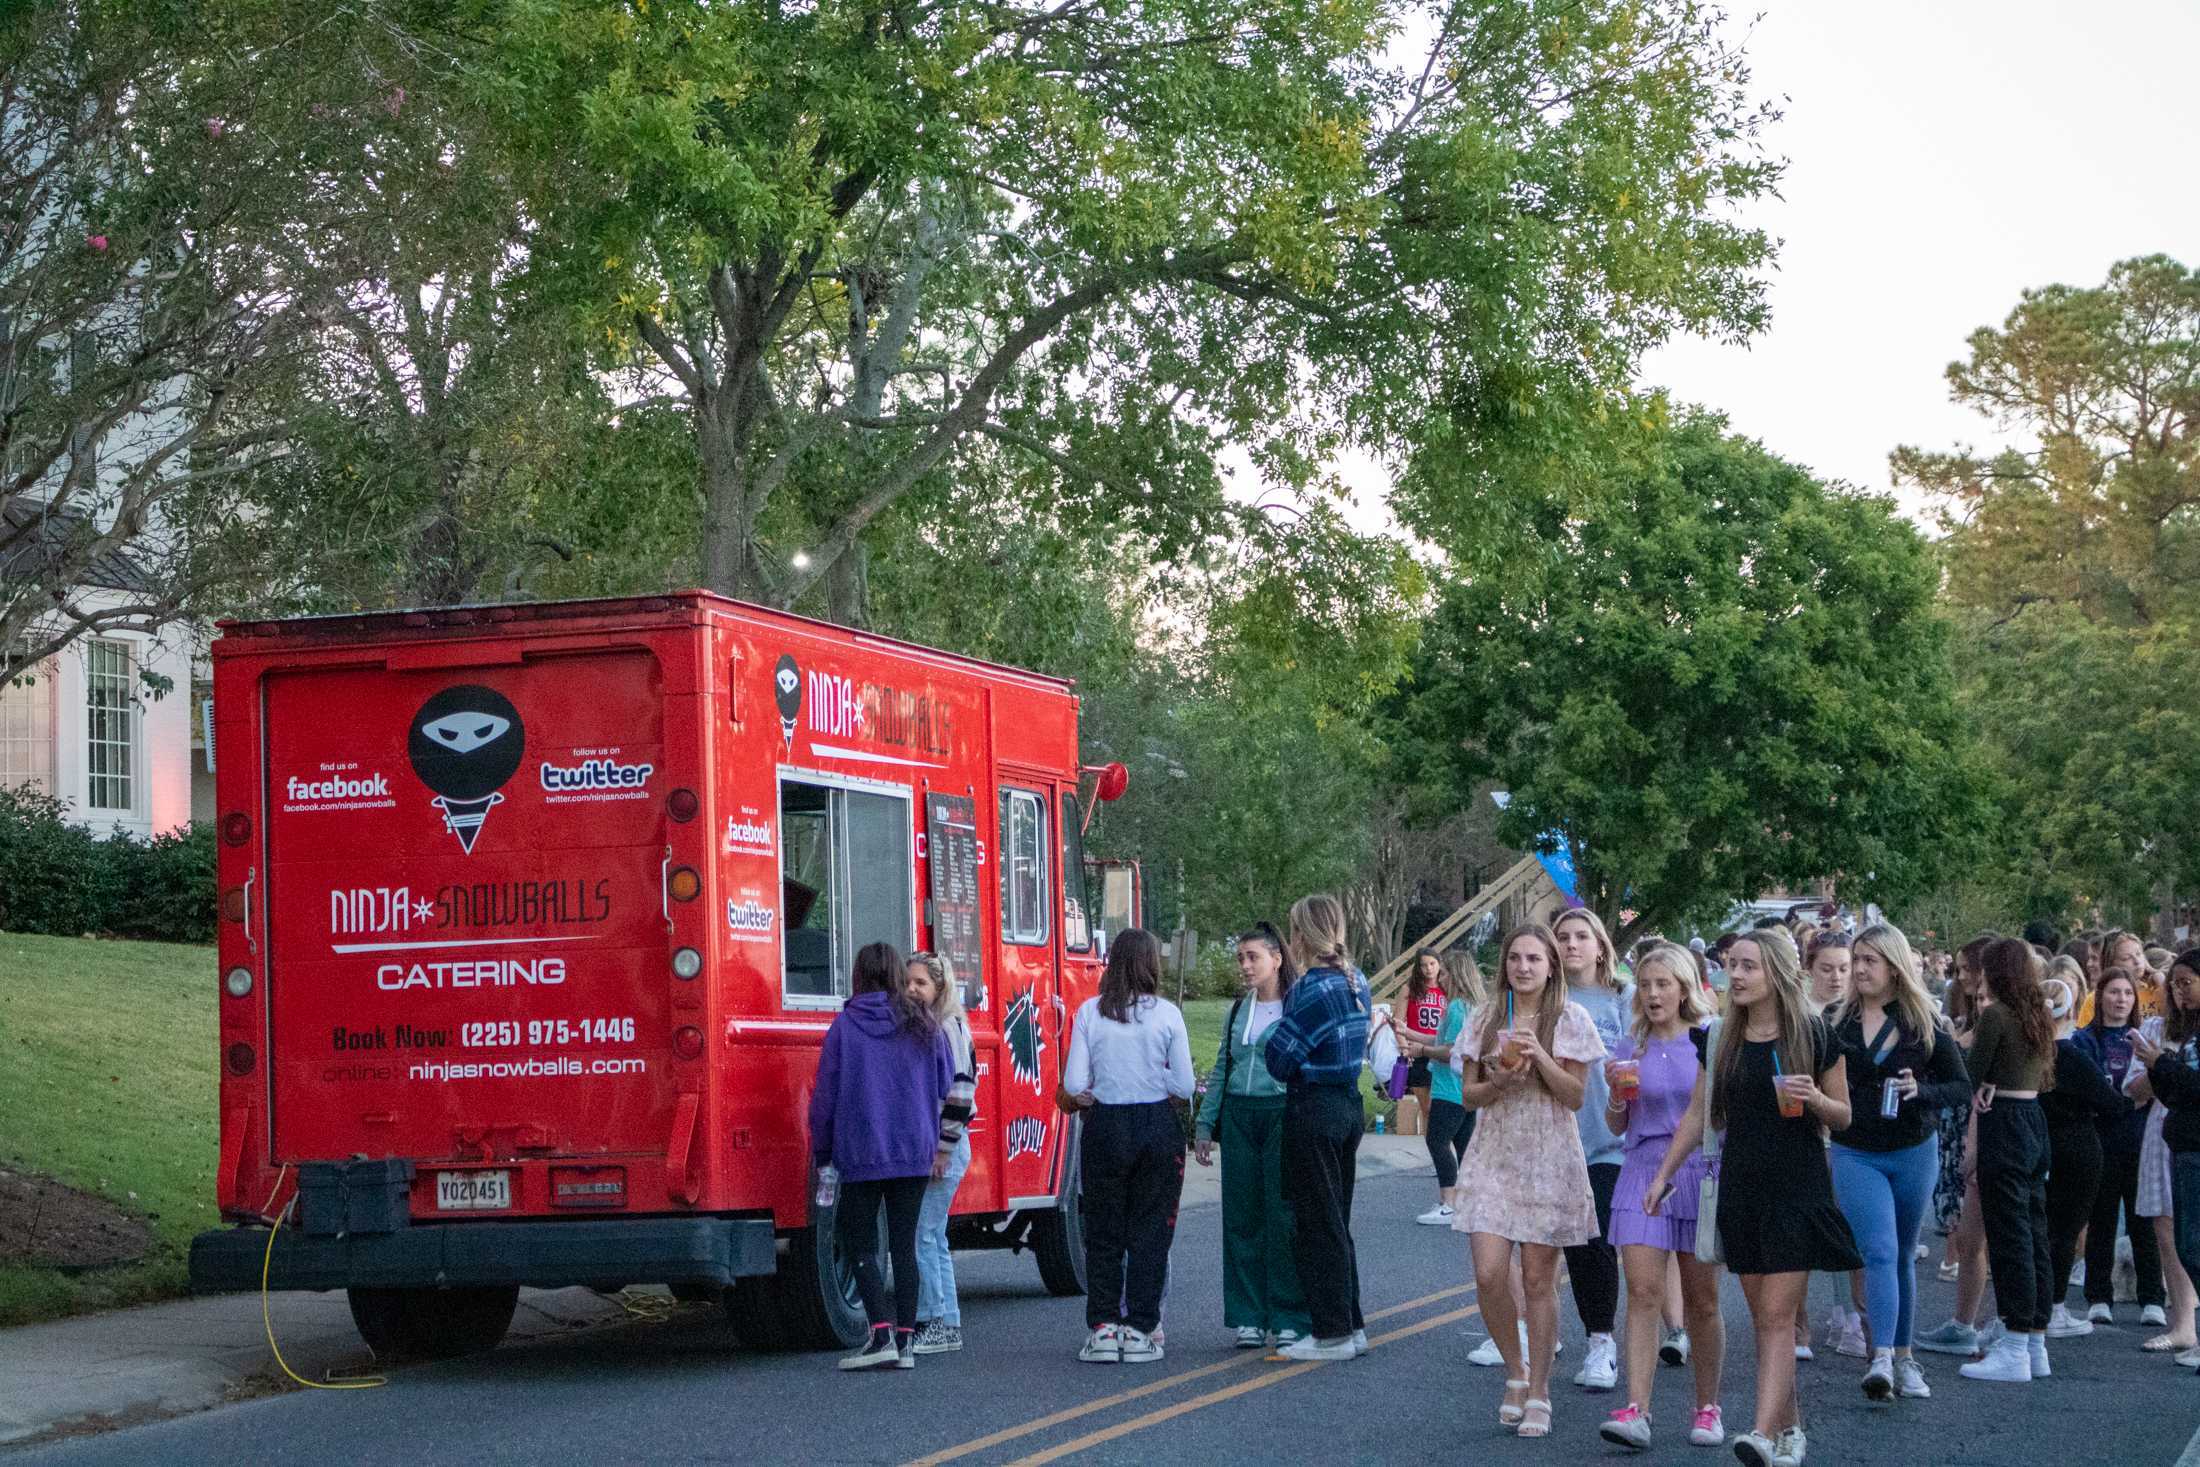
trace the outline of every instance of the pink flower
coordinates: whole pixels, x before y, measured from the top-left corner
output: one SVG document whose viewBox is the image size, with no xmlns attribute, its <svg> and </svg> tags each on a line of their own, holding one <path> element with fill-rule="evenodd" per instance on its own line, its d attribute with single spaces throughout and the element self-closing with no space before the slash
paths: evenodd
<svg viewBox="0 0 2200 1467">
<path fill-rule="evenodd" d="M 105 253 L 109 247 L 109 238 L 103 234 L 93 234 L 86 237 L 86 245 L 93 253 Z"/>
<path fill-rule="evenodd" d="M 217 117 L 210 117 L 205 119 L 204 126 L 209 137 L 217 139 L 223 135 L 226 124 L 224 119 Z"/>
<path fill-rule="evenodd" d="M 405 89 L 400 86 L 392 89 L 385 101 L 385 107 L 392 117 L 398 116 L 407 96 Z"/>
</svg>

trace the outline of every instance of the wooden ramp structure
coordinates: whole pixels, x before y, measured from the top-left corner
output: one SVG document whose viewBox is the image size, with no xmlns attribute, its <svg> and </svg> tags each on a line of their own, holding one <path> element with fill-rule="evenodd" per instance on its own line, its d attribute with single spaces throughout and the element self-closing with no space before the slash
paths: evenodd
<svg viewBox="0 0 2200 1467">
<path fill-rule="evenodd" d="M 1444 948 L 1463 936 L 1486 916 L 1512 898 L 1526 894 L 1540 883 L 1548 886 L 1550 879 L 1539 860 L 1532 853 L 1503 872 L 1436 926 L 1407 947 L 1371 979 L 1372 998 L 1378 1003 L 1394 1002 L 1405 985 L 1414 956 L 1423 948 Z"/>
</svg>

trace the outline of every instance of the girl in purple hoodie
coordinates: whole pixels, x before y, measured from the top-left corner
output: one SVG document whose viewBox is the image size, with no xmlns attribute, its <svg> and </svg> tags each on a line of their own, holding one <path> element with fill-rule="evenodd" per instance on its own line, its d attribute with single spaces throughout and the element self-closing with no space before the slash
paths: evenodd
<svg viewBox="0 0 2200 1467">
<path fill-rule="evenodd" d="M 954 1079 L 949 1043 L 929 1011 L 902 990 L 904 961 L 893 945 L 874 942 L 857 951 L 853 975 L 853 995 L 826 1033 L 810 1103 L 811 1153 L 818 1169 L 835 1168 L 840 1182 L 835 1214 L 839 1248 L 852 1258 L 871 1333 L 862 1349 L 838 1362 L 843 1371 L 890 1365 L 912 1369 L 919 1285 L 916 1240 L 919 1217 L 939 1138 L 942 1108 Z M 878 1253 L 876 1220 L 883 1205 L 894 1272 L 893 1317 L 888 1312 Z"/>
</svg>

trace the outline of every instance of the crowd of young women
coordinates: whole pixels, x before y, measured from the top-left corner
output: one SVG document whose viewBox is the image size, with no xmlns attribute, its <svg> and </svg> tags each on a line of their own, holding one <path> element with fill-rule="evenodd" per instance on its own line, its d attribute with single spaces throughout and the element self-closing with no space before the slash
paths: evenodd
<svg viewBox="0 0 2200 1467">
<path fill-rule="evenodd" d="M 1627 972 L 1595 915 L 1579 908 L 1504 935 L 1491 992 L 1466 954 L 1423 954 L 1397 1026 L 1413 1089 L 1425 1093 L 1438 1200 L 1418 1221 L 1465 1233 L 1492 1357 L 1506 1369 L 1496 1419 L 1524 1438 L 1552 1434 L 1562 1258 L 1589 1343 L 1576 1385 L 1608 1390 L 1619 1382 L 1618 1312 L 1624 1279 L 1626 1404 L 1598 1424 L 1604 1439 L 1639 1450 L 1652 1444 L 1657 1359 L 1692 1365 L 1688 1438 L 1722 1445 L 1720 1270 L 1734 1273 L 1752 1316 L 1756 1391 L 1750 1427 L 1732 1438 L 1737 1457 L 1758 1467 L 1797 1467 L 1806 1457 L 1796 1367 L 1809 1354 L 1810 1275 L 1830 1275 L 1842 1352 L 1866 1358 L 1860 1388 L 1874 1401 L 1932 1395 L 1914 1348 L 1980 1356 L 1960 1369 L 1971 1380 L 2026 1383 L 2051 1373 L 2047 1344 L 2111 1320 L 2118 1226 L 2130 1232 L 2142 1321 L 2165 1328 L 2147 1349 L 2193 1353 L 2191 1276 L 2200 1275 L 2200 948 L 2171 957 L 2121 932 L 2066 948 L 1987 933 L 1958 951 L 1943 1005 L 1902 931 L 1881 923 L 1850 934 L 1770 923 L 1720 942 L 1723 1005 L 1701 948 L 1647 941 Z M 1292 908 L 1288 937 L 1263 922 L 1238 940 L 1243 993 L 1232 1005 L 1195 1119 L 1196 1162 L 1222 1162 L 1224 1322 L 1239 1344 L 1298 1361 L 1347 1360 L 1368 1350 L 1351 1219 L 1369 1026 L 1390 1021 L 1349 959 L 1342 904 L 1316 895 Z M 885 1299 L 875 1225 L 844 1229 L 874 1330 L 843 1368 L 896 1364 L 962 1344 L 944 1221 L 969 1150 L 971 1043 L 943 962 L 875 946 L 858 954 L 854 997 L 828 1033 L 810 1118 L 816 1162 L 839 1173 L 842 1217 L 886 1214 L 896 1297 Z M 1083 1360 L 1130 1364 L 1162 1359 L 1161 1309 L 1186 1158 L 1173 1105 L 1196 1094 L 1184 1015 L 1160 995 L 1160 944 L 1134 929 L 1112 944 L 1100 993 L 1076 1013 L 1057 1104 L 1081 1115 L 1088 1296 Z M 1915 1334 L 1916 1267 L 1928 1218 L 1948 1232 L 1959 1317 Z M 2082 1252 L 2088 1314 L 2071 1316 L 2064 1295 Z M 1989 1277 L 1999 1320 L 1980 1329 Z"/>
</svg>

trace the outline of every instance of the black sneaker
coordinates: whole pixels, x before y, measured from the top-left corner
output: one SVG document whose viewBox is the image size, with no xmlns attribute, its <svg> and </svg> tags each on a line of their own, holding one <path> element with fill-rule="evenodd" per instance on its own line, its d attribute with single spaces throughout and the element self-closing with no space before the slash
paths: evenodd
<svg viewBox="0 0 2200 1467">
<path fill-rule="evenodd" d="M 845 1372 L 899 1365 L 900 1353 L 890 1331 L 874 1331 L 859 1351 L 840 1359 L 837 1367 Z"/>
<path fill-rule="evenodd" d="M 897 1369 L 910 1370 L 916 1368 L 915 1331 L 902 1331 L 897 1333 Z"/>
</svg>

